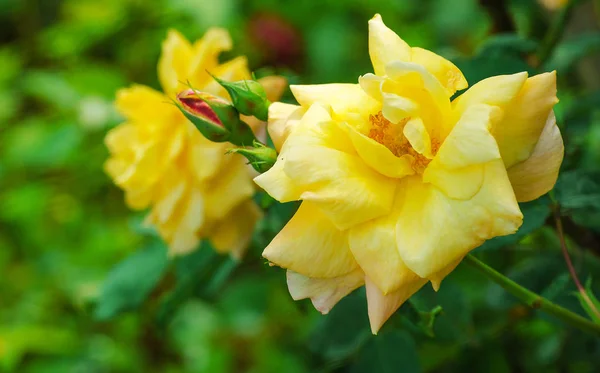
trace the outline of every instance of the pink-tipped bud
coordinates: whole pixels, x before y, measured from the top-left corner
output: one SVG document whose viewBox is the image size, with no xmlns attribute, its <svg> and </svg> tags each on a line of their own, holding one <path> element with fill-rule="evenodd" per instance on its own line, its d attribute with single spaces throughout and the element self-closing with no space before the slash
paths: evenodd
<svg viewBox="0 0 600 373">
<path fill-rule="evenodd" d="M 189 89 L 181 92 L 177 95 L 178 106 L 187 119 L 191 121 L 204 137 L 214 142 L 224 142 L 229 141 L 236 145 L 245 146 L 251 145 L 255 139 L 253 134 L 248 125 L 240 120 L 238 111 L 231 103 L 224 99 L 205 92 L 198 91 L 193 89 Z"/>
</svg>

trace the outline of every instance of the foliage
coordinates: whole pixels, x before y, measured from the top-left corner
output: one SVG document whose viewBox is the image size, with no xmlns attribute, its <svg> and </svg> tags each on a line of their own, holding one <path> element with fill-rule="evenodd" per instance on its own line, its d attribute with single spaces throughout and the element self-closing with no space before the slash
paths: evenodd
<svg viewBox="0 0 600 373">
<path fill-rule="evenodd" d="M 558 69 L 560 102 L 556 114 L 565 140 L 565 162 L 553 196 L 561 206 L 569 247 L 580 278 L 586 279 L 589 295 L 600 294 L 600 129 L 599 18 L 591 1 L 577 1 L 563 35 L 545 61 L 538 58 L 560 13 L 546 11 L 535 0 L 513 1 L 437 0 L 428 2 L 333 0 L 284 2 L 277 0 L 161 0 L 144 2 L 135 0 L 0 0 L 0 284 L 0 371 L 42 373 L 65 372 L 397 372 L 594 372 L 600 364 L 600 341 L 523 305 L 464 264 L 446 279 L 437 293 L 427 286 L 398 311 L 377 337 L 370 335 L 363 292 L 358 291 L 341 301 L 327 316 L 320 316 L 307 301 L 293 302 L 286 291 L 284 271 L 270 267 L 259 257 L 262 249 L 291 216 L 297 204 L 276 204 L 266 195 L 255 198 L 268 213 L 257 227 L 249 253 L 241 263 L 215 254 L 205 242 L 202 250 L 177 258 L 167 258 L 162 242 L 143 226 L 143 215 L 127 210 L 121 193 L 102 171 L 107 152 L 102 142 L 105 132 L 122 121 L 111 106 L 117 89 L 135 82 L 157 87 L 155 68 L 162 40 L 168 28 L 176 28 L 193 40 L 213 24 L 232 30 L 236 55 L 245 54 L 258 75 L 273 71 L 287 76 L 292 83 L 355 82 L 359 74 L 368 72 L 366 21 L 377 12 L 412 45 L 431 49 L 453 60 L 463 70 L 471 85 L 488 76 L 522 71 L 537 72 Z M 579 300 L 564 263 L 550 211 L 550 197 L 521 205 L 526 222 L 516 235 L 491 240 L 475 251 L 484 261 L 521 284 L 584 316 L 590 311 Z"/>
</svg>

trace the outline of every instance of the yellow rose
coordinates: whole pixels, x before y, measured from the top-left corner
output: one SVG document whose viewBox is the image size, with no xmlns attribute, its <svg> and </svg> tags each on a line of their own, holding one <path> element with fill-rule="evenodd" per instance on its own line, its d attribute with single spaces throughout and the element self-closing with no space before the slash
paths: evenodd
<svg viewBox="0 0 600 373">
<path fill-rule="evenodd" d="M 271 263 L 288 269 L 288 286 L 293 299 L 311 298 L 316 308 L 326 314 L 340 298 L 365 284 L 371 327 L 374 334 L 398 307 L 429 280 L 436 290 L 444 277 L 454 269 L 465 255 L 488 239 L 514 233 L 522 223 L 522 215 L 517 202 L 535 199 L 553 188 L 563 156 L 563 143 L 551 109 L 557 101 L 554 72 L 528 78 L 526 73 L 494 77 L 478 83 L 454 101 L 450 99 L 456 91 L 468 87 L 465 78 L 455 65 L 434 53 L 409 46 L 383 23 L 378 14 L 369 23 L 369 50 L 375 73 L 361 76 L 358 84 L 329 84 L 290 87 L 300 106 L 278 103 L 271 104 L 269 115 L 269 131 L 280 153 L 273 169 L 255 178 L 256 183 L 281 202 L 303 200 L 299 210 L 262 253 Z"/>
<path fill-rule="evenodd" d="M 242 56 L 219 65 L 218 54 L 232 48 L 231 36 L 223 29 L 211 29 L 199 40 L 192 45 L 176 31 L 170 31 L 162 46 L 162 52 L 158 66 L 158 74 L 164 93 L 139 85 L 120 90 L 117 94 L 116 107 L 127 120 L 107 134 L 105 141 L 110 153 L 104 169 L 124 191 L 127 205 L 136 210 L 151 208 L 146 222 L 155 227 L 167 243 L 172 254 L 183 254 L 195 249 L 202 238 L 208 238 L 217 250 L 230 253 L 236 257 L 242 255 L 249 241 L 253 228 L 261 213 L 251 199 L 254 192 L 252 172 L 240 155 L 225 155 L 230 143 L 213 143 L 205 139 L 171 102 L 178 92 L 186 89 L 186 81 L 195 89 L 228 98 L 226 91 L 212 79 L 208 72 L 225 80 L 232 81 L 251 78 L 246 58 Z M 284 87 L 281 78 L 269 77 L 264 83 L 273 100 L 278 99 Z M 245 118 L 257 133 L 264 132 L 264 125 L 252 118 Z"/>
</svg>

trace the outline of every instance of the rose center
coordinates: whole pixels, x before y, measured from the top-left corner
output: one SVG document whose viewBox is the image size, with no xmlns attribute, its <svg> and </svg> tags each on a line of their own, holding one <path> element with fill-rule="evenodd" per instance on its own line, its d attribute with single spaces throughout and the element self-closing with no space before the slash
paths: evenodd
<svg viewBox="0 0 600 373">
<path fill-rule="evenodd" d="M 379 113 L 369 116 L 370 126 L 368 137 L 383 145 L 387 148 L 397 157 L 401 157 L 408 154 L 412 159 L 411 166 L 416 173 L 422 173 L 425 169 L 431 160 L 414 150 L 410 143 L 403 133 L 404 127 L 412 118 L 407 116 L 395 124 L 386 119 L 380 111 Z M 433 154 L 435 154 L 439 145 L 438 141 L 433 140 L 431 145 Z"/>
</svg>

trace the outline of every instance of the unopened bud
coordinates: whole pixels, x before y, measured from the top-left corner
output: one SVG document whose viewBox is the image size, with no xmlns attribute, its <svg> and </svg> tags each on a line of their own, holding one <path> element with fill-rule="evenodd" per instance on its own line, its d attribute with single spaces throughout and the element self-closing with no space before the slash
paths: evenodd
<svg viewBox="0 0 600 373">
<path fill-rule="evenodd" d="M 233 104 L 239 112 L 245 115 L 253 116 L 262 121 L 267 121 L 268 117 L 268 109 L 270 102 L 267 98 L 266 92 L 263 86 L 258 82 L 254 80 L 245 80 L 234 82 L 227 82 L 216 77 L 213 78 L 226 89 L 230 96 Z"/>
<path fill-rule="evenodd" d="M 264 145 L 256 140 L 253 144 L 253 148 L 238 148 L 232 149 L 228 152 L 234 153 L 238 153 L 242 155 L 247 159 L 254 169 L 260 173 L 263 173 L 269 170 L 275 163 L 277 159 L 277 152 L 273 149 Z"/>
<path fill-rule="evenodd" d="M 203 92 L 190 89 L 182 92 L 177 95 L 178 106 L 187 119 L 191 121 L 204 137 L 214 142 L 224 142 L 228 141 L 240 146 L 247 146 L 253 143 L 255 139 L 254 135 L 248 125 L 240 120 L 238 111 L 227 101 L 219 97 Z"/>
</svg>

